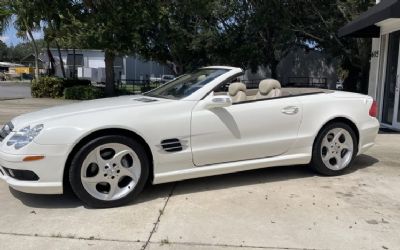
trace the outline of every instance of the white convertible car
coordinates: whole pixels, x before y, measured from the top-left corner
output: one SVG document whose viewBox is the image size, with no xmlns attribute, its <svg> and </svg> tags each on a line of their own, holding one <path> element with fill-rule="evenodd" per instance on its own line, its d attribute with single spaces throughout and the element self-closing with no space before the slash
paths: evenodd
<svg viewBox="0 0 400 250">
<path fill-rule="evenodd" d="M 370 96 L 351 93 L 317 89 L 282 88 L 277 80 L 267 79 L 260 82 L 258 89 L 249 89 L 237 79 L 244 73 L 240 68 L 215 66 L 202 68 L 178 78 L 142 95 L 128 96 L 95 100 L 46 109 L 17 117 L 3 127 L 0 133 L 0 177 L 13 188 L 23 192 L 45 194 L 61 194 L 68 184 L 82 201 L 93 207 L 109 207 L 122 205 L 134 199 L 141 191 L 148 180 L 155 184 L 266 167 L 300 164 L 308 164 L 315 170 L 324 175 L 339 175 L 349 168 L 357 155 L 364 152 L 373 145 L 379 126 L 376 116 L 376 104 Z"/>
</svg>

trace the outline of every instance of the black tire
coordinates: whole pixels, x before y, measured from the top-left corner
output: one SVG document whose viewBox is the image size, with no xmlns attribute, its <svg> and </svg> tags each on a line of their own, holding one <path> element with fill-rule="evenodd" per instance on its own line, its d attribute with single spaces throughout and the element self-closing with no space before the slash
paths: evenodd
<svg viewBox="0 0 400 250">
<path fill-rule="evenodd" d="M 316 138 L 313 146 L 311 166 L 313 170 L 314 170 L 320 174 L 328 176 L 335 176 L 340 175 L 346 172 L 351 166 L 357 154 L 358 150 L 358 141 L 356 135 L 354 131 L 350 126 L 345 123 L 341 122 L 331 122 L 324 126 L 319 133 Z M 353 154 L 350 161 L 347 166 L 342 169 L 338 170 L 333 170 L 327 167 L 323 161 L 321 153 L 322 142 L 324 138 L 328 132 L 336 128 L 341 128 L 347 131 L 351 135 L 353 143 Z"/>
<path fill-rule="evenodd" d="M 119 135 L 107 135 L 92 140 L 79 149 L 72 159 L 69 171 L 69 181 L 72 189 L 76 196 L 90 207 L 97 208 L 107 208 L 121 206 L 134 200 L 143 189 L 148 178 L 149 174 L 149 160 L 145 151 L 142 145 L 136 141 L 127 137 Z M 81 170 L 83 162 L 88 154 L 97 147 L 108 143 L 118 143 L 123 144 L 131 148 L 137 155 L 140 161 L 141 169 L 141 173 L 138 182 L 132 191 L 122 198 L 108 201 L 95 198 L 86 191 L 82 183 L 81 176 Z"/>
</svg>

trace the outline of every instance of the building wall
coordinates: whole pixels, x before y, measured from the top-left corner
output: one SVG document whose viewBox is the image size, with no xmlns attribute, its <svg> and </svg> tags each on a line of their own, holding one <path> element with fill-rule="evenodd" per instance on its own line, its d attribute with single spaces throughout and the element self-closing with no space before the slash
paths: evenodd
<svg viewBox="0 0 400 250">
<path fill-rule="evenodd" d="M 369 80 L 369 85 L 368 94 L 374 98 L 378 103 L 380 108 L 379 111 L 381 111 L 383 102 L 384 101 L 382 98 L 385 85 L 386 68 L 388 48 L 387 47 L 388 45 L 389 35 L 393 32 L 400 30 L 400 19 L 388 19 L 376 24 L 380 26 L 381 32 L 380 38 L 374 38 L 372 42 L 371 61 L 370 73 Z"/>
<path fill-rule="evenodd" d="M 138 57 L 132 56 L 124 56 L 122 57 L 117 57 L 114 63 L 114 69 L 115 79 L 124 81 L 125 79 L 130 80 L 144 80 L 150 77 L 160 77 L 164 74 L 172 74 L 172 71 L 166 66 L 153 61 L 147 61 Z M 95 82 L 105 82 L 105 69 L 104 52 L 99 50 L 83 50 L 75 49 L 75 55 L 83 54 L 83 66 L 76 66 L 78 78 L 89 79 Z M 62 49 L 61 54 L 67 77 L 69 77 L 73 75 L 71 63 L 67 64 L 67 58 L 68 54 L 73 54 L 73 50 Z M 56 62 L 56 75 L 62 78 L 62 72 L 58 55 L 58 51 L 55 49 L 50 49 Z M 42 58 L 47 62 L 49 61 L 46 53 L 42 53 Z"/>
<path fill-rule="evenodd" d="M 379 59 L 381 55 L 380 46 L 380 38 L 373 38 L 372 41 L 372 50 L 370 64 L 369 84 L 368 87 L 368 95 L 372 96 L 375 99 L 377 99 L 377 89 L 378 79 L 379 63 Z"/>
<path fill-rule="evenodd" d="M 137 80 L 142 80 L 149 79 L 149 77 L 160 77 L 165 74 L 173 74 L 170 68 L 157 62 L 151 61 L 147 61 L 139 57 L 134 57 L 130 56 L 125 58 L 126 74 L 125 79 L 130 80 L 134 79 Z"/>
<path fill-rule="evenodd" d="M 375 100 L 379 98 L 378 94 L 379 90 L 377 85 L 382 83 L 378 83 L 378 74 L 380 65 L 380 61 L 383 57 L 381 47 L 381 38 L 373 38 L 372 41 L 372 45 L 370 67 L 369 84 L 368 91 L 368 95 L 372 96 Z M 380 3 L 380 0 L 376 0 L 376 4 Z"/>
</svg>

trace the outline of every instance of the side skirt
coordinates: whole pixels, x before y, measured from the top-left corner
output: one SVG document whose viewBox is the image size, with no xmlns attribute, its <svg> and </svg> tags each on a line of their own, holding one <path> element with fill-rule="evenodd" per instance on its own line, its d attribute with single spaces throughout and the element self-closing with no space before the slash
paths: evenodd
<svg viewBox="0 0 400 250">
<path fill-rule="evenodd" d="M 157 174 L 154 177 L 153 184 L 158 184 L 177 181 L 195 178 L 224 174 L 238 172 L 248 170 L 279 166 L 297 165 L 304 164 L 308 164 L 311 160 L 311 155 L 307 154 L 295 154 L 291 155 L 284 155 L 275 157 L 251 160 L 235 162 L 224 163 L 188 169 L 183 170 Z"/>
</svg>

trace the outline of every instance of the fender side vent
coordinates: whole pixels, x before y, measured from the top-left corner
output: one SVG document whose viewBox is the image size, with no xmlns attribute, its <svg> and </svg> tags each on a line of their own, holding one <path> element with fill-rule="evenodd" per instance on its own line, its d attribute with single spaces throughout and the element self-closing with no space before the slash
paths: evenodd
<svg viewBox="0 0 400 250">
<path fill-rule="evenodd" d="M 161 141 L 161 145 L 164 150 L 164 151 L 169 152 L 175 152 L 182 151 L 183 148 L 181 143 L 179 139 L 174 138 L 172 139 L 166 139 Z"/>
<path fill-rule="evenodd" d="M 150 102 L 155 102 L 159 100 L 155 99 L 152 99 L 144 97 L 140 97 L 142 98 L 137 98 L 132 100 L 143 102 L 147 102 L 145 103 Z"/>
</svg>

